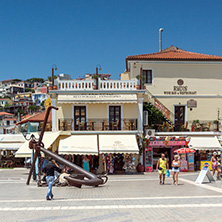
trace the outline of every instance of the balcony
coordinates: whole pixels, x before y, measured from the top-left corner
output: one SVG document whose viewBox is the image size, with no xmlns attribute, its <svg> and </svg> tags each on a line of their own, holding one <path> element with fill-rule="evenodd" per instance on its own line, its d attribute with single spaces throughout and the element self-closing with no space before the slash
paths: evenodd
<svg viewBox="0 0 222 222">
<path fill-rule="evenodd" d="M 81 122 L 77 120 L 74 123 L 73 119 L 68 119 L 64 118 L 66 119 L 58 119 L 58 127 L 60 131 L 113 131 L 117 130 L 126 131 L 133 131 L 137 130 L 137 119 L 121 119 L 121 121 L 109 121 L 106 119 L 88 119 L 88 121 L 87 122 L 83 121 Z"/>
<path fill-rule="evenodd" d="M 155 129 L 157 132 L 174 132 L 174 131 L 178 132 L 189 131 L 196 132 L 213 131 L 217 131 L 218 129 L 217 130 L 218 126 L 220 128 L 221 126 L 219 121 L 219 125 L 217 125 L 216 121 L 208 120 L 195 120 L 193 121 L 188 121 L 183 125 L 175 125 L 171 123 L 166 122 L 160 123 L 152 123 L 151 128 Z"/>
<path fill-rule="evenodd" d="M 79 91 L 86 90 L 104 90 L 102 91 L 109 90 L 116 91 L 120 90 L 124 91 L 131 90 L 136 90 L 137 88 L 138 80 L 104 80 L 98 79 L 98 87 L 96 87 L 96 80 L 59 80 L 55 81 L 58 90 L 66 90 L 66 91 L 70 90 L 75 90 Z"/>
</svg>

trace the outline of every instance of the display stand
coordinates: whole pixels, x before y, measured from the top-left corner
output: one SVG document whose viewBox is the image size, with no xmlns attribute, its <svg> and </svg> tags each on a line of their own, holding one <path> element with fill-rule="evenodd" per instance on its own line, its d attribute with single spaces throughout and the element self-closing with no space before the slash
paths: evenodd
<svg viewBox="0 0 222 222">
<path fill-rule="evenodd" d="M 209 182 L 214 181 L 215 183 L 215 180 L 211 172 L 208 167 L 203 167 L 198 176 L 195 182 L 197 184 L 202 184 L 205 177 L 207 177 L 209 181 Z"/>
</svg>

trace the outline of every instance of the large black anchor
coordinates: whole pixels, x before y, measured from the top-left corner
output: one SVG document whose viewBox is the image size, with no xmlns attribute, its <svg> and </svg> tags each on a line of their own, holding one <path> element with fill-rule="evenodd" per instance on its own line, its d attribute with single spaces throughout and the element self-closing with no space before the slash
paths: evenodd
<svg viewBox="0 0 222 222">
<path fill-rule="evenodd" d="M 108 181 L 108 177 L 105 175 L 96 175 L 83 169 L 75 164 L 69 161 L 50 151 L 44 148 L 44 144 L 42 143 L 43 135 L 44 137 L 45 128 L 48 118 L 49 114 L 52 108 L 53 109 L 58 110 L 58 108 L 53 106 L 49 106 L 45 115 L 43 126 L 40 134 L 39 139 L 36 139 L 34 135 L 32 133 L 31 138 L 29 144 L 29 148 L 35 150 L 35 152 L 32 165 L 30 170 L 26 184 L 29 185 L 33 170 L 34 170 L 37 157 L 41 157 L 40 151 L 41 152 L 42 152 L 68 167 L 74 171 L 75 175 L 73 176 L 69 176 L 63 177 L 68 181 L 71 186 L 75 186 L 79 188 L 83 185 L 94 186 L 96 186 L 104 184 Z M 41 186 L 41 181 L 40 170 L 39 168 L 38 179 L 38 185 Z M 83 179 L 86 178 L 88 179 Z"/>
</svg>

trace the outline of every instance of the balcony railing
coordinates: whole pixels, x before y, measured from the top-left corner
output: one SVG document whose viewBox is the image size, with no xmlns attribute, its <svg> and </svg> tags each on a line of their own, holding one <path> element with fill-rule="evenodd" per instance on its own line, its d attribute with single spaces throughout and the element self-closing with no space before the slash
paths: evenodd
<svg viewBox="0 0 222 222">
<path fill-rule="evenodd" d="M 97 87 L 101 90 L 136 90 L 136 86 L 138 81 L 136 80 L 100 80 L 99 78 L 99 87 Z"/>
<path fill-rule="evenodd" d="M 209 131 L 217 131 L 221 127 L 220 122 L 218 123 L 215 122 L 217 121 L 207 120 L 202 120 L 198 121 L 193 120 L 195 121 L 188 121 L 181 125 L 177 124 L 177 125 L 170 123 L 166 122 L 160 123 L 151 123 L 153 124 L 149 127 L 154 129 L 158 132 L 170 132 L 177 131 L 175 132 L 186 131 L 198 132 Z"/>
<path fill-rule="evenodd" d="M 75 123 L 73 119 L 68 119 L 64 118 L 66 119 L 58 119 L 58 127 L 60 131 L 108 131 L 121 130 L 128 131 L 137 130 L 137 119 L 121 119 L 119 122 L 118 120 L 114 121 L 109 121 L 106 119 L 89 119 L 86 121 L 80 121 L 76 120 Z"/>
<path fill-rule="evenodd" d="M 98 79 L 98 89 L 96 89 L 96 80 L 59 80 L 55 81 L 55 85 L 56 84 L 58 89 L 61 90 L 113 90 L 121 90 L 125 91 L 130 90 L 136 90 L 136 85 L 137 87 L 138 80 L 102 80 Z"/>
<path fill-rule="evenodd" d="M 58 82 L 57 80 L 57 85 L 58 89 L 65 90 L 93 90 L 94 80 L 59 80 Z"/>
</svg>

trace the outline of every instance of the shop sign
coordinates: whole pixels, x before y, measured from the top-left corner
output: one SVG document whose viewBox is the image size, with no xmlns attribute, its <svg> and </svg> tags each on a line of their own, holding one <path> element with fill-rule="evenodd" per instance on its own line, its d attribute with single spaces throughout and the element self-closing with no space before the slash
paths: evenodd
<svg viewBox="0 0 222 222">
<path fill-rule="evenodd" d="M 169 141 L 167 145 L 168 146 L 184 146 L 186 143 L 186 141 Z M 166 142 L 164 141 L 150 141 L 149 147 L 150 146 L 166 146 Z"/>
<path fill-rule="evenodd" d="M 168 118 L 169 120 L 170 118 L 170 111 L 161 103 L 156 99 L 154 99 L 154 106 L 162 112 L 164 116 Z"/>
<path fill-rule="evenodd" d="M 193 95 L 197 94 L 197 91 L 192 91 L 188 89 L 188 86 L 184 86 L 183 83 L 184 85 L 184 81 L 182 79 L 178 79 L 177 82 L 178 85 L 172 87 L 174 88 L 170 91 L 164 91 L 164 94 L 167 95 Z"/>
<path fill-rule="evenodd" d="M 193 99 L 191 99 L 187 101 L 187 107 L 190 108 L 196 108 L 197 106 L 197 101 Z"/>
</svg>

